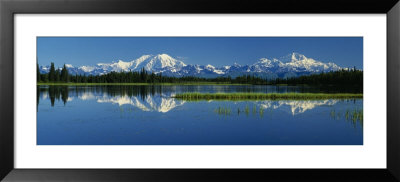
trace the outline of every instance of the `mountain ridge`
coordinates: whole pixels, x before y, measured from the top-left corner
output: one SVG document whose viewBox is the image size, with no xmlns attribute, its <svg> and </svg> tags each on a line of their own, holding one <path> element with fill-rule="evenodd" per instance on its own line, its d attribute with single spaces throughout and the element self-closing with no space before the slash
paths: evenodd
<svg viewBox="0 0 400 182">
<path fill-rule="evenodd" d="M 252 64 L 241 65 L 236 63 L 229 65 L 218 67 L 209 64 L 205 65 L 193 64 L 187 64 L 167 54 L 163 53 L 164 54 L 150 55 L 143 55 L 136 59 L 126 62 L 122 60 L 114 61 L 110 63 L 98 63 L 93 66 L 88 65 L 86 66 L 75 67 L 70 64 L 65 64 L 70 74 L 74 75 L 78 74 L 85 75 L 102 75 L 113 71 L 115 72 L 140 71 L 144 69 L 149 72 L 160 73 L 167 76 L 173 76 L 178 77 L 187 76 L 208 77 L 229 76 L 234 77 L 242 75 L 251 74 L 263 77 L 287 77 L 304 75 L 324 72 L 335 71 L 343 68 L 331 62 L 325 63 L 298 53 L 293 53 L 279 58 L 261 58 Z M 48 73 L 50 69 L 50 66 L 40 66 L 39 70 L 42 73 Z"/>
</svg>

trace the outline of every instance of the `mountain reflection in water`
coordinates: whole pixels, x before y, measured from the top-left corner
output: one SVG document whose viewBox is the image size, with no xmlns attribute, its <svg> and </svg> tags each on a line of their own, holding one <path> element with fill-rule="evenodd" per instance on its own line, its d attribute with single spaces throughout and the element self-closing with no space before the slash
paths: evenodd
<svg viewBox="0 0 400 182">
<path fill-rule="evenodd" d="M 184 105 L 185 101 L 178 99 L 170 98 L 178 92 L 185 92 L 192 89 L 174 89 L 174 87 L 167 87 L 158 85 L 160 86 L 97 86 L 93 87 L 69 86 L 58 86 L 38 87 L 38 104 L 40 96 L 42 100 L 50 99 L 52 107 L 56 101 L 62 101 L 64 105 L 71 101 L 78 99 L 83 101 L 88 100 L 95 100 L 99 103 L 109 103 L 116 104 L 119 106 L 130 105 L 143 111 L 161 112 L 165 113 L 170 111 L 177 107 Z M 293 115 L 300 114 L 319 106 L 331 106 L 337 103 L 340 100 L 278 100 L 274 101 L 272 100 L 265 100 L 263 101 L 247 101 L 255 104 L 264 109 L 280 109 L 288 111 Z M 199 91 L 197 87 L 196 85 L 191 88 L 195 91 Z M 215 87 L 216 92 L 223 90 L 219 87 Z M 244 90 L 252 91 L 252 89 L 238 89 L 242 91 Z M 224 101 L 228 103 L 232 101 Z"/>
</svg>

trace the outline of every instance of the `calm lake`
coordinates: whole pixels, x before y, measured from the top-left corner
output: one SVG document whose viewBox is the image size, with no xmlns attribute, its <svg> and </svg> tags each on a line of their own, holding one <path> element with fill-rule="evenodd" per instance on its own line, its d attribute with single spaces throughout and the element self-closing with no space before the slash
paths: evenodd
<svg viewBox="0 0 400 182">
<path fill-rule="evenodd" d="M 194 92 L 255 92 L 268 93 L 301 92 L 310 93 L 333 92 L 360 92 L 359 90 L 345 89 L 298 86 L 211 85 L 165 86 L 37 86 L 37 145 L 44 145 L 363 145 L 363 122 L 362 115 L 363 99 L 333 100 L 268 100 L 246 101 L 188 101 L 171 98 L 175 93 Z"/>
</svg>

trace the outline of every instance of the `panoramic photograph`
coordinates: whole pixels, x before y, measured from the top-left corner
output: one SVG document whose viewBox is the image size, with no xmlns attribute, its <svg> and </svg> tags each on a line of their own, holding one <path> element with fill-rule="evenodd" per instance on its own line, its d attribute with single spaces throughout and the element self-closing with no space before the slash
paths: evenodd
<svg viewBox="0 0 400 182">
<path fill-rule="evenodd" d="M 363 37 L 37 37 L 37 107 L 37 145 L 363 145 Z"/>
</svg>

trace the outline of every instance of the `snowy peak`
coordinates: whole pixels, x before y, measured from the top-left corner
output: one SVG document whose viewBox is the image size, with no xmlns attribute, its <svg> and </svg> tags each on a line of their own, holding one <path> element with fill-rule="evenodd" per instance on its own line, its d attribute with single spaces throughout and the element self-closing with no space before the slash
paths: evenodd
<svg viewBox="0 0 400 182">
<path fill-rule="evenodd" d="M 292 62 L 300 61 L 305 60 L 307 60 L 307 57 L 301 54 L 297 53 L 295 53 L 295 52 L 291 54 L 291 58 Z"/>
<path fill-rule="evenodd" d="M 255 66 L 270 67 L 280 66 L 283 63 L 281 62 L 277 59 L 275 58 L 271 60 L 266 58 L 261 58 L 259 61 L 253 64 Z"/>
<path fill-rule="evenodd" d="M 156 55 L 144 55 L 140 57 L 129 62 L 126 62 L 122 60 L 115 61 L 111 63 L 99 63 L 95 66 L 83 66 L 79 68 L 86 73 L 95 75 L 98 74 L 103 74 L 114 71 L 115 72 L 139 71 L 143 69 L 143 68 L 148 71 L 157 73 L 162 72 L 166 70 L 179 70 L 186 65 L 181 61 L 177 60 L 166 54 L 160 54 Z"/>
<path fill-rule="evenodd" d="M 338 70 L 342 68 L 335 64 L 330 62 L 326 63 L 309 58 L 304 55 L 297 53 L 292 53 L 280 58 L 261 58 L 253 64 L 247 65 L 242 65 L 235 63 L 230 66 L 226 66 L 216 67 L 210 64 L 204 65 L 187 65 L 183 62 L 167 54 L 163 53 L 164 54 L 148 55 L 143 55 L 138 58 L 128 62 L 122 60 L 114 61 L 110 63 L 99 63 L 93 66 L 88 66 L 74 67 L 69 64 L 65 64 L 71 74 L 96 75 L 102 75 L 113 71 L 116 72 L 139 71 L 143 69 L 149 72 L 160 73 L 167 76 L 190 76 L 207 77 L 230 76 L 234 77 L 236 76 L 250 74 L 256 74 L 256 76 L 267 77 L 279 77 L 296 76 L 315 73 L 334 71 Z M 49 66 L 40 66 L 40 71 L 47 74 L 49 70 Z"/>
<path fill-rule="evenodd" d="M 70 64 L 65 64 L 66 68 L 75 68 Z"/>
<path fill-rule="evenodd" d="M 86 66 L 81 66 L 80 69 L 81 69 L 85 72 L 90 72 L 94 70 L 95 68 L 94 67 Z"/>
<path fill-rule="evenodd" d="M 118 69 L 122 70 L 123 71 L 127 71 L 130 67 L 132 64 L 129 62 L 125 62 L 121 60 L 119 60 L 114 66 Z"/>
<path fill-rule="evenodd" d="M 304 61 L 302 60 L 306 60 L 308 59 L 305 55 L 298 53 L 294 52 L 292 53 L 279 58 L 274 58 L 278 60 L 279 60 L 284 63 L 295 62 Z"/>
<path fill-rule="evenodd" d="M 306 65 L 319 64 L 322 62 L 317 62 L 317 61 L 311 58 L 307 58 L 307 57 L 301 54 L 296 53 L 292 53 L 291 60 L 291 62 L 287 64 L 299 64 Z"/>
<path fill-rule="evenodd" d="M 295 53 L 290 54 L 279 59 L 274 58 L 276 64 L 279 64 L 279 71 L 282 72 L 303 72 L 318 73 L 322 72 L 335 71 L 341 69 L 340 67 L 333 63 L 324 63 L 316 60 L 312 58 L 309 58 L 302 54 L 297 53 L 293 52 Z"/>
<path fill-rule="evenodd" d="M 209 64 L 208 64 L 204 67 L 209 70 L 214 70 L 215 68 L 215 67 Z"/>
<path fill-rule="evenodd" d="M 153 55 L 142 55 L 142 56 L 136 59 L 131 61 L 130 64 L 131 62 L 131 69 L 135 70 L 140 69 L 140 65 L 151 57 Z"/>
<path fill-rule="evenodd" d="M 159 54 L 153 57 L 148 57 L 149 61 L 145 62 L 147 63 L 144 67 L 147 71 L 151 71 L 160 69 L 165 68 L 173 68 L 171 69 L 181 68 L 187 65 L 182 62 L 183 61 L 179 61 L 166 54 Z"/>
</svg>

